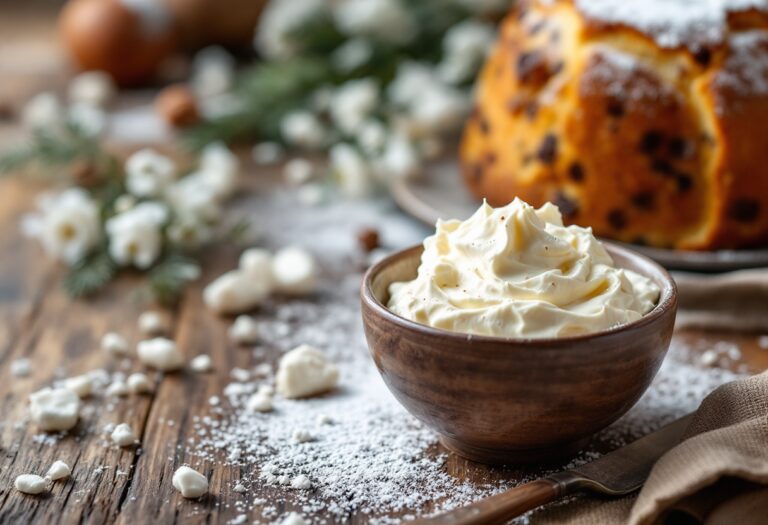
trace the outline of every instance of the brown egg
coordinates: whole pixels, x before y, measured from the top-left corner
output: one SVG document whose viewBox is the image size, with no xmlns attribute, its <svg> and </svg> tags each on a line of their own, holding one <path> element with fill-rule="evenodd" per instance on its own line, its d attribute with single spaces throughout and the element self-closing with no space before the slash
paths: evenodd
<svg viewBox="0 0 768 525">
<path fill-rule="evenodd" d="M 146 0 L 71 0 L 62 10 L 59 21 L 60 38 L 78 67 L 87 70 L 101 70 L 110 74 L 119 85 L 138 85 L 152 77 L 161 63 L 168 57 L 175 47 L 175 32 L 172 15 L 162 4 Z"/>
<path fill-rule="evenodd" d="M 261 12 L 267 0 L 163 0 L 176 18 L 183 43 L 186 47 L 195 48 L 211 44 L 219 44 L 229 46 L 237 46 L 250 45 Z"/>
</svg>

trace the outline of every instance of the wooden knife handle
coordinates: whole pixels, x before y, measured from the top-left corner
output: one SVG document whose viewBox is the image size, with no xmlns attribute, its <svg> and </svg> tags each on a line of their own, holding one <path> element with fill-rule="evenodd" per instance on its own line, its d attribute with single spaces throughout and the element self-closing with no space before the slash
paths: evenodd
<svg viewBox="0 0 768 525">
<path fill-rule="evenodd" d="M 513 518 L 521 515 L 528 511 L 557 499 L 563 495 L 562 485 L 555 480 L 541 479 L 514 488 L 504 492 L 481 500 L 469 505 L 432 518 L 417 520 L 409 523 L 428 525 L 492 525 L 503 524 Z"/>
</svg>

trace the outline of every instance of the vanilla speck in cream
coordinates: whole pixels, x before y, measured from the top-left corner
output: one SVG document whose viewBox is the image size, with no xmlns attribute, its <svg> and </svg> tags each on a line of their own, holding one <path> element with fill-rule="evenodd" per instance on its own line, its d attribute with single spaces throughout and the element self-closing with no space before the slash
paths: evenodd
<svg viewBox="0 0 768 525">
<path fill-rule="evenodd" d="M 435 234 L 426 239 L 417 277 L 412 281 L 391 284 L 388 307 L 396 314 L 425 325 L 462 333 L 512 338 L 535 338 L 562 337 L 596 332 L 637 320 L 652 309 L 658 300 L 660 289 L 651 280 L 634 272 L 616 267 L 611 257 L 589 229 L 577 226 L 564 226 L 558 208 L 550 203 L 537 209 L 516 198 L 506 206 L 494 209 L 485 202 L 467 221 L 438 221 Z"/>
</svg>

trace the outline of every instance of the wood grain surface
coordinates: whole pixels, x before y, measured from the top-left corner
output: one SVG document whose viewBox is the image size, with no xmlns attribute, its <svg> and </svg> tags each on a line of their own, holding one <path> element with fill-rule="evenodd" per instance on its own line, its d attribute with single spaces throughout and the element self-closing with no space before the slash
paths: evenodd
<svg viewBox="0 0 768 525">
<path fill-rule="evenodd" d="M 176 309 L 167 312 L 172 335 L 188 357 L 203 353 L 212 355 L 216 372 L 194 376 L 187 372 L 152 378 L 158 385 L 151 395 L 134 395 L 111 402 L 87 402 L 81 424 L 66 437 L 56 438 L 55 446 L 40 442 L 33 425 L 27 424 L 27 396 L 57 377 L 69 376 L 99 368 L 127 373 L 139 369 L 135 362 L 127 369 L 98 350 L 99 339 L 106 331 L 117 330 L 134 343 L 139 339 L 136 318 L 149 304 L 137 294 L 138 276 L 124 276 L 103 293 L 88 301 L 72 301 L 60 290 L 61 270 L 46 259 L 36 245 L 20 236 L 18 225 L 21 216 L 32 209 L 41 185 L 12 178 L 0 179 L 0 421 L 0 523 L 73 523 L 225 523 L 242 513 L 234 506 L 233 481 L 249 474 L 247 468 L 213 465 L 196 457 L 185 457 L 183 444 L 192 431 L 192 416 L 204 412 L 209 396 L 216 394 L 229 382 L 228 371 L 235 366 L 250 367 L 256 364 L 249 352 L 233 352 L 225 336 L 229 322 L 210 315 L 201 305 L 200 284 L 192 286 Z M 50 54 L 55 51 L 52 12 L 18 12 L 8 5 L 0 7 L 0 50 L 13 48 L 16 59 L 5 51 L 0 59 L 0 102 L 12 104 L 14 108 L 42 86 L 46 86 L 64 74 Z M 71 480 L 55 483 L 50 495 L 33 497 L 14 490 L 13 479 L 21 473 L 44 472 L 55 459 L 64 459 L 74 468 Z M 182 500 L 169 481 L 175 468 L 186 461 L 210 477 L 211 495 L 199 501 Z M 481 483 L 513 479 L 520 470 L 487 467 L 450 455 L 444 469 L 458 479 Z M 768 352 L 758 349 L 755 337 L 689 332 L 675 336 L 688 342 L 732 340 L 740 345 L 746 362 L 754 372 L 768 368 Z M 104 434 L 84 431 L 118 422 L 129 422 L 141 441 L 140 448 L 122 450 L 108 445 Z M 202 284 L 235 264 L 237 252 L 234 248 L 222 248 L 206 255 Z M 269 486 L 251 490 L 250 499 L 263 498 L 279 512 L 297 507 L 290 495 Z M 255 171 L 251 165 L 248 186 L 265 196 L 278 179 L 277 170 Z M 9 364 L 23 356 L 32 360 L 34 372 L 27 378 L 12 377 Z M 13 121 L 0 122 L 0 150 L 17 139 L 19 133 Z M 347 515 L 339 519 L 329 517 L 326 522 L 367 523 L 371 516 Z M 249 507 L 250 520 L 260 517 L 260 504 Z M 236 206 L 251 207 L 247 191 Z M 275 221 L 290 221 L 290 211 Z M 275 360 L 279 353 L 276 349 L 266 360 Z M 445 452 L 437 446 L 430 453 Z"/>
</svg>

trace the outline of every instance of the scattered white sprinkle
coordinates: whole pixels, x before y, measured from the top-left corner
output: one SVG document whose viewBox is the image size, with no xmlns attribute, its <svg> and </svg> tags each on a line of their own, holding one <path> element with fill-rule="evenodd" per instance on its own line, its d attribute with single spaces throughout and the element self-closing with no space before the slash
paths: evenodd
<svg viewBox="0 0 768 525">
<path fill-rule="evenodd" d="M 102 337 L 101 342 L 101 349 L 110 355 L 116 357 L 122 357 L 128 355 L 129 351 L 129 345 L 127 340 L 119 334 L 114 332 L 109 332 Z"/>
<path fill-rule="evenodd" d="M 119 423 L 114 429 L 111 434 L 112 441 L 119 447 L 127 447 L 136 444 L 137 439 L 131 427 L 125 423 Z"/>
<path fill-rule="evenodd" d="M 703 366 L 713 366 L 717 364 L 719 357 L 717 352 L 713 350 L 708 350 L 701 354 L 700 360 Z"/>
<path fill-rule="evenodd" d="M 208 480 L 204 475 L 187 466 L 181 466 L 175 472 L 172 479 L 172 483 L 175 489 L 179 491 L 183 497 L 192 499 L 201 497 L 208 492 Z"/>
<path fill-rule="evenodd" d="M 177 370 L 183 366 L 184 360 L 182 353 L 179 351 L 175 342 L 166 338 L 159 337 L 139 342 L 137 346 L 137 351 L 139 359 L 142 363 L 146 365 L 161 371 L 172 371 Z"/>
<path fill-rule="evenodd" d="M 301 490 L 305 490 L 310 489 L 312 485 L 310 479 L 305 475 L 301 474 L 293 478 L 290 484 L 292 488 Z"/>
<path fill-rule="evenodd" d="M 293 431 L 292 437 L 295 442 L 300 443 L 306 443 L 312 441 L 313 439 L 312 435 L 306 430 L 302 429 L 297 429 Z"/>
<path fill-rule="evenodd" d="M 160 313 L 153 311 L 146 311 L 141 314 L 138 319 L 138 325 L 139 329 L 144 335 L 153 336 L 160 335 L 166 332 L 167 329 L 165 321 L 163 317 Z"/>
<path fill-rule="evenodd" d="M 245 493 L 247 490 L 245 486 L 241 483 L 237 483 L 234 487 L 233 490 L 234 492 L 239 493 Z"/>
<path fill-rule="evenodd" d="M 209 372 L 212 368 L 212 360 L 210 356 L 206 354 L 202 354 L 193 358 L 190 362 L 190 366 L 191 370 L 197 373 L 202 373 Z"/>
<path fill-rule="evenodd" d="M 764 335 L 759 337 L 757 342 L 758 346 L 762 349 L 768 349 L 768 335 Z"/>
<path fill-rule="evenodd" d="M 256 343 L 259 337 L 257 324 L 252 317 L 245 315 L 239 315 L 230 328 L 228 333 L 231 340 L 237 344 L 243 345 Z"/>
<path fill-rule="evenodd" d="M 115 397 L 124 397 L 128 395 L 130 391 L 128 385 L 123 380 L 117 379 L 108 386 L 106 391 L 107 395 Z"/>
<path fill-rule="evenodd" d="M 57 459 L 51 466 L 48 470 L 45 477 L 54 481 L 66 478 L 71 475 L 71 469 L 69 465 L 63 461 Z"/>
<path fill-rule="evenodd" d="M 87 397 L 92 393 L 93 385 L 93 378 L 89 373 L 77 376 L 71 377 L 64 380 L 63 385 L 64 387 L 73 392 L 81 398 Z"/>
<path fill-rule="evenodd" d="M 30 375 L 31 371 L 31 363 L 30 359 L 26 358 L 20 358 L 15 360 L 11 363 L 10 368 L 12 376 L 17 377 L 26 377 Z"/>
<path fill-rule="evenodd" d="M 38 495 L 48 490 L 51 482 L 40 476 L 31 474 L 23 474 L 15 477 L 14 485 L 17 490 L 23 493 L 33 495 Z"/>
<path fill-rule="evenodd" d="M 134 393 L 139 394 L 152 392 L 152 386 L 150 381 L 146 374 L 142 373 L 134 373 L 129 375 L 127 379 L 127 385 L 129 390 Z"/>
<path fill-rule="evenodd" d="M 71 429 L 76 425 L 79 418 L 80 401 L 78 396 L 72 391 L 65 388 L 45 388 L 30 395 L 30 408 L 31 418 L 42 431 L 63 431 Z"/>
</svg>

